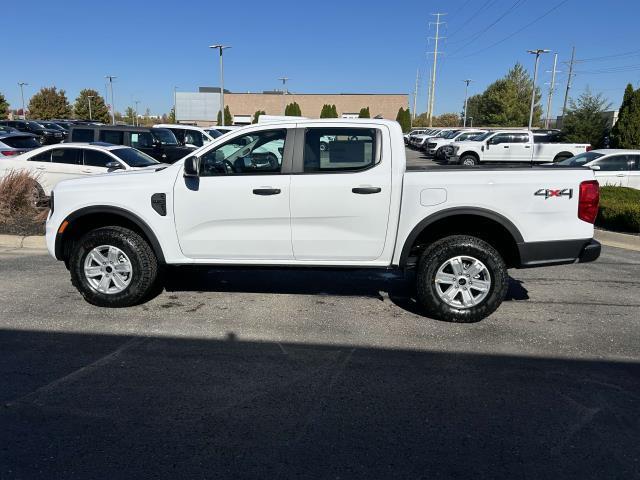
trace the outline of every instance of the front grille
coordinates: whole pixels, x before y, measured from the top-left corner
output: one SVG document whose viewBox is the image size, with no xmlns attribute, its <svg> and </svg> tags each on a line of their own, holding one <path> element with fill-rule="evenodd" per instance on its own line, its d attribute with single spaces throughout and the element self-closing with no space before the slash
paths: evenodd
<svg viewBox="0 0 640 480">
<path fill-rule="evenodd" d="M 437 143 L 428 143 L 428 148 L 435 148 L 437 145 Z"/>
</svg>

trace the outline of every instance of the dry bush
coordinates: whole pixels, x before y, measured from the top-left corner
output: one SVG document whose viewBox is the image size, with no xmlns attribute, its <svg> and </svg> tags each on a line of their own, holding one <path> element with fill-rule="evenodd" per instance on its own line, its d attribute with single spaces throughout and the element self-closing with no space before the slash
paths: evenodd
<svg viewBox="0 0 640 480">
<path fill-rule="evenodd" d="M 35 177 L 28 172 L 12 170 L 0 180 L 0 230 L 4 233 L 25 234 L 40 234 L 44 232 L 44 225 L 48 212 L 48 208 L 42 205 L 43 195 L 42 190 Z"/>
</svg>

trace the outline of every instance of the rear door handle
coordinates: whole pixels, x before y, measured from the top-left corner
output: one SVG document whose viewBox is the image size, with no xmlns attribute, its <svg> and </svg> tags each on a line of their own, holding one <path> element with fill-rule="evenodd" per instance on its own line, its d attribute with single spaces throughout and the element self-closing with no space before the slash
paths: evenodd
<svg viewBox="0 0 640 480">
<path fill-rule="evenodd" d="M 380 193 L 382 189 L 379 187 L 354 187 L 353 189 L 352 187 L 352 192 L 356 194 L 371 194 Z"/>
<path fill-rule="evenodd" d="M 253 189 L 253 194 L 262 196 L 275 195 L 280 194 L 281 190 L 280 189 L 272 188 L 256 188 L 258 189 Z"/>
<path fill-rule="evenodd" d="M 526 145 L 525 147 L 526 149 L 530 149 L 532 147 L 530 145 Z"/>
<path fill-rule="evenodd" d="M 508 145 L 505 145 L 503 148 L 507 149 L 510 148 Z"/>
<path fill-rule="evenodd" d="M 619 177 L 625 177 L 626 175 L 622 173 L 620 173 L 615 176 Z"/>
</svg>

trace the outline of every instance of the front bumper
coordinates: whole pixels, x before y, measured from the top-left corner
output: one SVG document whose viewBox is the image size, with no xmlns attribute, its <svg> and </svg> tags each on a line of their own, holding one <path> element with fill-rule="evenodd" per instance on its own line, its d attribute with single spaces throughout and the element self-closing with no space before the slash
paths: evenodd
<svg viewBox="0 0 640 480">
<path fill-rule="evenodd" d="M 519 268 L 528 268 L 576 263 L 585 263 L 594 261 L 599 258 L 601 251 L 601 244 L 597 241 L 593 239 L 580 239 L 574 240 L 535 242 L 517 244 L 520 257 L 520 263 Z"/>
</svg>

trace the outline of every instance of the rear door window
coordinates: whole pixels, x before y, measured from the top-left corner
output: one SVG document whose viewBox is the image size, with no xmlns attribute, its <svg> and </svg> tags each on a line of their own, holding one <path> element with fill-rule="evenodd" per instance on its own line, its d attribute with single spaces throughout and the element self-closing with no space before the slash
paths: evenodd
<svg viewBox="0 0 640 480">
<path fill-rule="evenodd" d="M 72 132 L 72 136 L 71 141 L 76 142 L 94 142 L 94 129 L 82 129 L 74 128 Z"/>
<path fill-rule="evenodd" d="M 625 171 L 629 170 L 629 163 L 627 155 L 617 155 L 597 161 L 593 164 L 600 167 L 600 171 Z"/>
<path fill-rule="evenodd" d="M 66 164 L 75 165 L 82 165 L 82 150 L 77 148 L 63 148 L 61 149 L 55 149 L 51 151 L 51 161 L 54 163 Z"/>
<path fill-rule="evenodd" d="M 100 130 L 100 141 L 117 145 L 123 145 L 124 136 L 123 131 L 111 130 Z"/>
<path fill-rule="evenodd" d="M 304 173 L 346 172 L 364 170 L 373 166 L 379 161 L 377 154 L 378 148 L 376 130 L 368 128 L 308 128 L 305 133 L 303 168 Z"/>
<path fill-rule="evenodd" d="M 84 165 L 86 166 L 101 167 L 106 168 L 108 163 L 116 161 L 108 155 L 103 152 L 96 150 L 88 149 L 84 149 Z"/>
<path fill-rule="evenodd" d="M 50 162 L 51 160 L 51 152 L 52 151 L 48 150 L 46 151 L 38 154 L 29 158 L 28 157 L 28 161 L 41 162 Z"/>
</svg>

